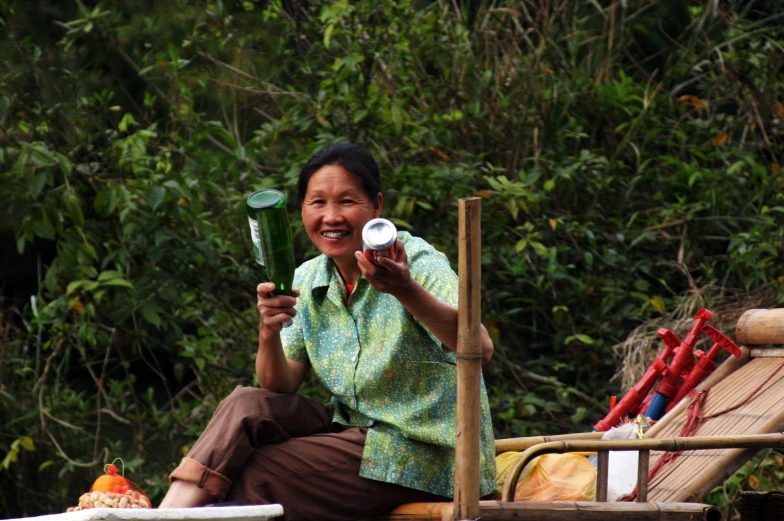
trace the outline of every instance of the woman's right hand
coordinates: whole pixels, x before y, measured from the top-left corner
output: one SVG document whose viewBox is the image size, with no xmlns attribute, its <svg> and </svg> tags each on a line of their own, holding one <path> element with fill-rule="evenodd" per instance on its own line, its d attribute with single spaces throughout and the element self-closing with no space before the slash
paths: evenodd
<svg viewBox="0 0 784 521">
<path fill-rule="evenodd" d="M 272 294 L 275 288 L 275 284 L 271 282 L 264 282 L 257 285 L 257 307 L 260 317 L 259 330 L 260 334 L 267 336 L 279 334 L 285 324 L 289 323 L 297 313 L 294 307 L 297 301 L 296 298 L 300 293 L 296 290 L 292 290 L 293 296 L 275 295 Z"/>
</svg>

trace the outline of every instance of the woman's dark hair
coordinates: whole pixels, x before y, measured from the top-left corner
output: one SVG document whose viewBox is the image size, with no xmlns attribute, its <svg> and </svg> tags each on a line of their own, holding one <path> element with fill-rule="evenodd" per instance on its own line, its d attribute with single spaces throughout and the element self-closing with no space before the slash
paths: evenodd
<svg viewBox="0 0 784 521">
<path fill-rule="evenodd" d="M 325 166 L 332 165 L 337 165 L 341 166 L 361 180 L 363 188 L 375 207 L 378 201 L 377 195 L 382 191 L 378 166 L 372 155 L 361 145 L 341 142 L 323 148 L 314 154 L 300 172 L 298 183 L 298 201 L 301 206 L 306 193 L 309 181 L 313 174 Z"/>
</svg>

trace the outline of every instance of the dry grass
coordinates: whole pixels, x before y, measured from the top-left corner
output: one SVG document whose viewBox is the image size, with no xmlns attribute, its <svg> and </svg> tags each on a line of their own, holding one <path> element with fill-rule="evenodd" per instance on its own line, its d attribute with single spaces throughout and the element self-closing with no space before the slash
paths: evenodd
<svg viewBox="0 0 784 521">
<path fill-rule="evenodd" d="M 671 330 L 682 340 L 694 324 L 694 314 L 702 307 L 707 308 L 715 314 L 710 324 L 733 339 L 736 324 L 740 316 L 749 309 L 774 307 L 776 303 L 776 291 L 769 287 L 752 291 L 732 291 L 714 286 L 707 286 L 690 292 L 688 297 L 670 313 L 645 322 L 632 331 L 625 341 L 615 345 L 613 349 L 620 359 L 622 364 L 613 379 L 620 379 L 622 388 L 624 392 L 636 384 L 653 360 L 661 351 L 663 344 L 656 331 L 663 327 Z M 705 349 L 709 340 L 703 334 L 696 346 Z"/>
</svg>

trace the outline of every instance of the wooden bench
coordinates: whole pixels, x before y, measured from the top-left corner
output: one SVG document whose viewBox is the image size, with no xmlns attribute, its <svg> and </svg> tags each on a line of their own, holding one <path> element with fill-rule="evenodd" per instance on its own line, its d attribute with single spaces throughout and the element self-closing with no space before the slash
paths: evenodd
<svg viewBox="0 0 784 521">
<path fill-rule="evenodd" d="M 137 509 L 97 508 L 65 513 L 23 518 L 7 521 L 265 521 L 283 515 L 283 508 L 278 503 L 268 505 L 214 507 L 163 509 Z"/>
</svg>

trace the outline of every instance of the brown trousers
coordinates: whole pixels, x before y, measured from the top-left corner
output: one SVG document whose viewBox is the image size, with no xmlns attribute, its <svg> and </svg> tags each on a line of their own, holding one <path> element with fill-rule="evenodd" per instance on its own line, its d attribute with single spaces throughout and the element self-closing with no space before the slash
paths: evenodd
<svg viewBox="0 0 784 521">
<path fill-rule="evenodd" d="M 359 474 L 367 428 L 348 428 L 332 423 L 332 409 L 314 400 L 297 395 L 278 394 L 256 388 L 239 387 L 220 403 L 206 429 L 170 478 L 193 482 L 220 501 L 241 501 L 246 504 L 281 503 L 286 521 L 315 520 L 349 521 L 386 512 L 403 503 L 421 501 L 443 501 L 447 498 L 393 484 L 362 478 Z"/>
</svg>

